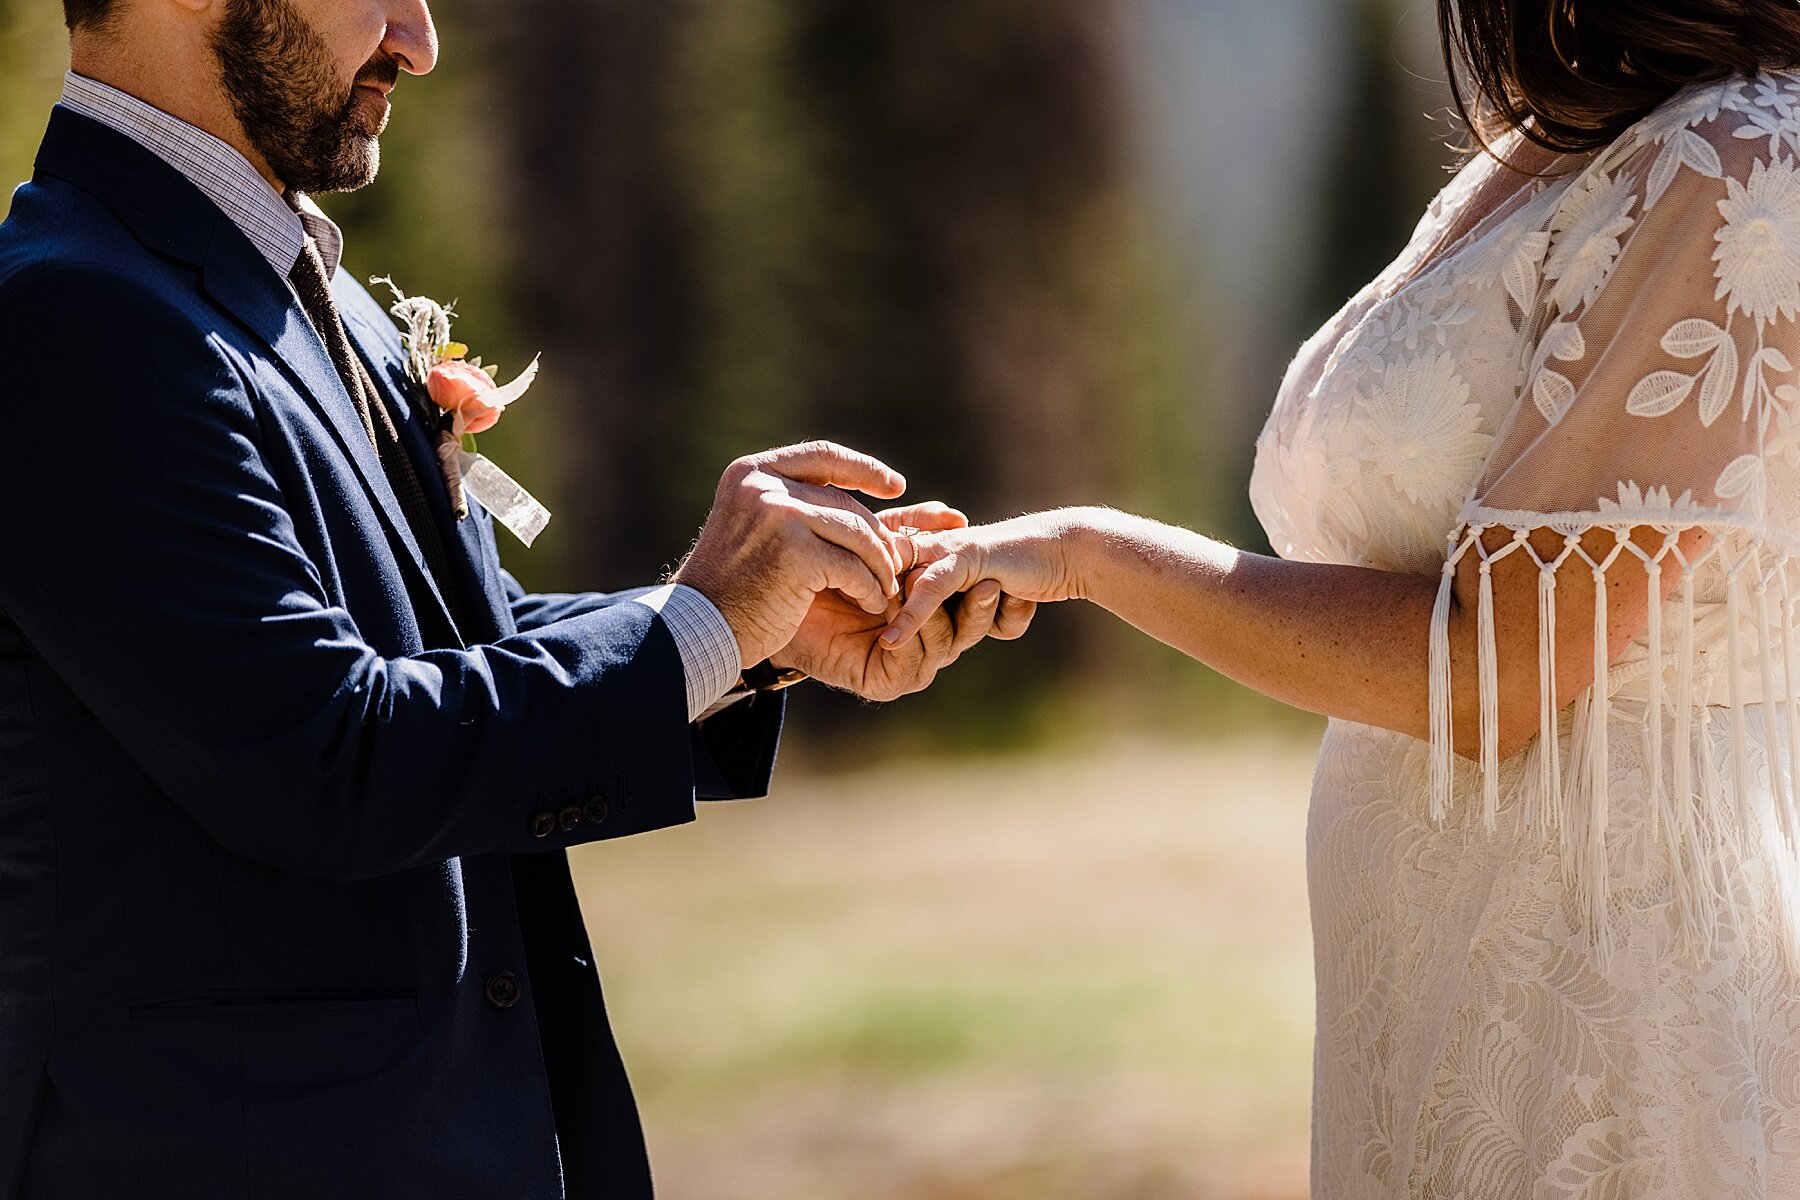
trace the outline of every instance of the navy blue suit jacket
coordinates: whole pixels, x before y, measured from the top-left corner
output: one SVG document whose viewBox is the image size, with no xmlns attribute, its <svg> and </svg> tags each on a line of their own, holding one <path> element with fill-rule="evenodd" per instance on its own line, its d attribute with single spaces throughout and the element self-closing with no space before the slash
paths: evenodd
<svg viewBox="0 0 1800 1200">
<path fill-rule="evenodd" d="M 692 820 L 695 799 L 765 791 L 782 709 L 768 701 L 690 728 L 674 639 L 647 608 L 604 595 L 527 596 L 499 566 L 490 519 L 452 520 L 440 484 L 429 489 L 467 609 L 460 629 L 438 594 L 346 392 L 290 290 L 236 227 L 180 174 L 128 138 L 59 108 L 0 236 L 0 329 L 13 388 L 0 471 L 0 793 L 0 1200 L 383 1197 L 631 1200 L 651 1194 L 639 1121 L 610 1031 L 564 848 Z M 379 381 L 423 480 L 438 480 L 422 414 L 408 401 L 396 328 L 367 293 L 341 274 L 334 286 L 350 335 Z"/>
</svg>

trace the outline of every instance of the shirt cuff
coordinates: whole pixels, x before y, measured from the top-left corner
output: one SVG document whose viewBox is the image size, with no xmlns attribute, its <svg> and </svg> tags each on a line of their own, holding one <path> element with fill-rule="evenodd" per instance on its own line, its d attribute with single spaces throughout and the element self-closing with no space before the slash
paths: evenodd
<svg viewBox="0 0 1800 1200">
<path fill-rule="evenodd" d="M 685 672 L 689 722 L 695 721 L 735 685 L 740 675 L 740 650 L 734 634 L 716 607 L 702 594 L 688 586 L 671 584 L 656 589 L 632 600 L 658 613 L 674 639 Z"/>
</svg>

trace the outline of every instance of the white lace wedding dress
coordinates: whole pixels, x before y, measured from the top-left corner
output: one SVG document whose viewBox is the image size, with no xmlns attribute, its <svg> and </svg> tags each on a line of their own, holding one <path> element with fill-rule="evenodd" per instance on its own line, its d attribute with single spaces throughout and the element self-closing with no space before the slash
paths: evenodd
<svg viewBox="0 0 1800 1200">
<path fill-rule="evenodd" d="M 1796 555 L 1800 545 L 1800 77 L 1770 75 L 1682 92 L 1604 152 L 1559 160 L 1548 178 L 1507 177 L 1488 157 L 1475 158 L 1432 205 L 1403 255 L 1299 351 L 1259 443 L 1252 501 L 1280 555 L 1443 577 L 1432 634 L 1432 741 L 1332 721 L 1321 748 L 1307 832 L 1317 985 L 1312 1189 L 1323 1198 L 1800 1198 L 1800 960 L 1796 950 L 1795 786 L 1800 745 Z M 1448 629 L 1452 577 L 1514 553 L 1537 559 L 1540 668 L 1554 666 L 1557 589 L 1592 589 L 1600 568 L 1650 570 L 1668 595 L 1648 627 L 1572 706 L 1542 702 L 1537 737 L 1504 762 L 1497 755 L 1494 592 L 1480 589 L 1482 750 L 1477 763 L 1452 756 Z M 1637 529 L 1596 562 L 1578 534 Z M 1698 526 L 1712 536 L 1692 558 L 1675 543 Z M 1595 638 L 1604 664 L 1606 602 L 1599 592 Z M 1558 557 L 1544 553 L 1544 529 L 1564 535 Z"/>
</svg>

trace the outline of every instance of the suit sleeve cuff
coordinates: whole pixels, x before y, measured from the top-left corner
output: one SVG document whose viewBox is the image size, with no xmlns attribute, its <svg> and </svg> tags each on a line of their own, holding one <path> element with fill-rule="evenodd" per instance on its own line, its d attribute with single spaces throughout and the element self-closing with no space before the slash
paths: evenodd
<svg viewBox="0 0 1800 1200">
<path fill-rule="evenodd" d="M 687 586 L 671 584 L 653 590 L 631 600 L 657 612 L 675 642 L 685 673 L 689 722 L 695 721 L 734 686 L 740 675 L 740 650 L 733 631 L 715 606 L 702 594 Z"/>
</svg>

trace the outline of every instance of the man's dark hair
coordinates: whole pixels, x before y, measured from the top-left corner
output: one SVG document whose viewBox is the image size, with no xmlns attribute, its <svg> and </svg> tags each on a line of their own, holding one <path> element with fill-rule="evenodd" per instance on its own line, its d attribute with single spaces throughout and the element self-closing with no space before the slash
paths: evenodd
<svg viewBox="0 0 1800 1200">
<path fill-rule="evenodd" d="M 116 0 L 63 0 L 65 21 L 70 31 L 81 28 L 94 29 L 103 28 L 115 14 Z"/>
</svg>

